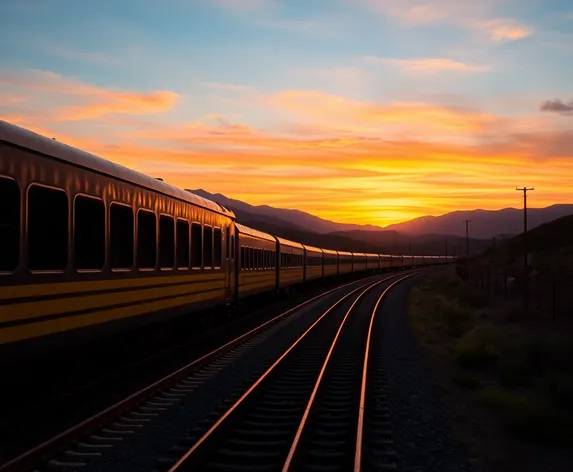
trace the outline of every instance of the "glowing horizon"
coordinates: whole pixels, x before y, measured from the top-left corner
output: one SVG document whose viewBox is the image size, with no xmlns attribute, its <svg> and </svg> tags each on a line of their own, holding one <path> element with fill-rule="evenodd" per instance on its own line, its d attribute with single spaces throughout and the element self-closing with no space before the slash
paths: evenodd
<svg viewBox="0 0 573 472">
<path fill-rule="evenodd" d="M 520 208 L 522 203 L 515 186 L 536 186 L 528 203 L 538 208 L 558 203 L 573 203 L 573 52 L 573 9 L 564 1 L 485 0 L 478 5 L 448 0 L 335 0 L 328 3 L 310 0 L 301 7 L 291 2 L 275 0 L 131 0 L 84 5 L 68 0 L 7 0 L 0 8 L 0 38 L 8 53 L 0 66 L 0 118 L 183 188 L 201 188 L 255 205 L 295 208 L 335 222 L 385 226 L 425 215 L 435 216 L 458 210 Z"/>
</svg>

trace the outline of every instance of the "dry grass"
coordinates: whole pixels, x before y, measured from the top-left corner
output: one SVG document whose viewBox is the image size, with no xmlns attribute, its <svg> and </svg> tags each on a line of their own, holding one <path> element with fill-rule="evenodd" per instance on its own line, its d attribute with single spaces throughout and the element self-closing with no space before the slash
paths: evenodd
<svg viewBox="0 0 573 472">
<path fill-rule="evenodd" d="M 409 316 L 410 323 L 422 344 L 441 356 L 441 361 L 448 364 L 451 373 L 447 382 L 468 396 L 468 402 L 478 409 L 486 409 L 496 416 L 511 436 L 530 441 L 557 446 L 573 445 L 573 351 L 573 343 L 568 335 L 559 332 L 558 328 L 539 330 L 539 312 L 513 304 L 490 306 L 486 297 L 480 292 L 464 284 L 451 267 L 429 275 L 411 294 Z"/>
</svg>

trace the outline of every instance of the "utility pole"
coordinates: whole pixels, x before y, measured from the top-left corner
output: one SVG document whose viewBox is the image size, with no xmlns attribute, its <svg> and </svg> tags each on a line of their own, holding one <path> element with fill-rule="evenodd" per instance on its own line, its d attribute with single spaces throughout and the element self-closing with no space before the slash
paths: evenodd
<svg viewBox="0 0 573 472">
<path fill-rule="evenodd" d="M 465 220 L 466 232 L 466 257 L 469 261 L 469 223 L 472 221 L 467 219 Z"/>
<path fill-rule="evenodd" d="M 524 186 L 523 188 L 516 187 L 516 191 L 523 191 L 524 209 L 524 223 L 523 240 L 524 262 L 524 269 L 523 292 L 523 303 L 526 307 L 528 300 L 528 264 L 527 253 L 528 249 L 527 240 L 527 191 L 533 191 L 535 188 L 528 188 Z"/>
<path fill-rule="evenodd" d="M 467 219 L 465 220 L 466 232 L 466 276 L 469 283 L 470 278 L 469 263 L 469 223 L 472 221 Z"/>
</svg>

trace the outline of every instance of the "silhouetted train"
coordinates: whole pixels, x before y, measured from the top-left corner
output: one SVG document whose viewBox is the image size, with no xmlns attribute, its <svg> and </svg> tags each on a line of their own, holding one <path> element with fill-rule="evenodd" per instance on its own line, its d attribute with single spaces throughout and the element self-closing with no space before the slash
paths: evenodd
<svg viewBox="0 0 573 472">
<path fill-rule="evenodd" d="M 0 120 L 0 348 L 17 352 L 33 347 L 90 339 L 153 321 L 191 313 L 219 305 L 224 306 L 257 293 L 278 291 L 313 280 L 349 273 L 447 262 L 444 257 L 398 256 L 343 252 L 307 246 L 235 223 L 235 213 L 221 205 L 88 153 Z"/>
</svg>

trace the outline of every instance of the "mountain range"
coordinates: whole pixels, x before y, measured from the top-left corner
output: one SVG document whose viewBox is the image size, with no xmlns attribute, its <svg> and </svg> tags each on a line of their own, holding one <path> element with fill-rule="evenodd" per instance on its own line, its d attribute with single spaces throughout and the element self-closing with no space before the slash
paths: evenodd
<svg viewBox="0 0 573 472">
<path fill-rule="evenodd" d="M 358 239 L 371 243 L 390 245 L 410 244 L 404 242 L 405 235 L 416 242 L 421 236 L 425 240 L 465 237 L 465 219 L 471 220 L 469 232 L 471 238 L 490 240 L 494 237 L 510 237 L 523 232 L 523 209 L 509 208 L 497 210 L 484 210 L 480 209 L 451 212 L 440 216 L 424 216 L 404 222 L 382 227 L 371 225 L 336 223 L 299 210 L 277 208 L 266 205 L 254 206 L 239 200 L 229 198 L 221 194 L 212 194 L 202 189 L 188 190 L 234 210 L 239 222 L 261 229 L 269 227 L 283 227 L 287 225 L 292 230 Z M 528 230 L 559 218 L 573 214 L 573 204 L 557 204 L 543 208 L 528 208 Z"/>
</svg>

